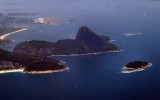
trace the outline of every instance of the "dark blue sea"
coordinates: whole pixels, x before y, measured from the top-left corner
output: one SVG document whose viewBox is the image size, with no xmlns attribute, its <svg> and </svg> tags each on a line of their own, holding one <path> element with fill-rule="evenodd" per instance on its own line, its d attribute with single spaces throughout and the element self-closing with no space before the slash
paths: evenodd
<svg viewBox="0 0 160 100">
<path fill-rule="evenodd" d="M 60 39 L 71 38 L 75 38 L 77 31 L 80 26 L 87 26 L 98 34 L 110 36 L 114 41 L 112 43 L 120 47 L 124 51 L 117 53 L 108 53 L 95 55 L 79 56 L 52 57 L 66 62 L 65 65 L 69 67 L 68 71 L 57 73 L 41 75 L 34 75 L 18 73 L 8 73 L 0 75 L 0 100 L 160 100 L 160 26 L 160 0 L 0 0 L 0 11 L 5 13 L 10 12 L 20 12 L 39 13 L 38 17 L 52 17 L 56 16 L 70 20 L 75 20 L 74 22 L 60 25 L 30 25 L 28 30 L 8 36 L 7 39 L 17 40 L 14 43 L 4 46 L 5 49 L 12 51 L 15 45 L 23 41 L 32 40 L 32 39 L 43 40 L 54 42 Z M 122 67 L 129 62 L 136 60 L 140 60 L 149 62 L 153 64 L 151 67 L 143 71 L 126 74 L 122 73 L 121 72 Z M 129 36 L 125 36 L 128 34 L 133 34 Z"/>
</svg>

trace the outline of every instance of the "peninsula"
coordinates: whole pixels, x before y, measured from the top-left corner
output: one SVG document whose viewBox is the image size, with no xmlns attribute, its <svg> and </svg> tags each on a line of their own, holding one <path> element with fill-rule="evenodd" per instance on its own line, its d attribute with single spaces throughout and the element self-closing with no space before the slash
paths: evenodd
<svg viewBox="0 0 160 100">
<path fill-rule="evenodd" d="M 61 62 L 57 60 L 46 57 L 47 58 L 38 58 L 38 57 L 36 58 L 32 56 L 18 53 L 11 52 L 0 49 L 0 73 L 16 72 L 20 72 L 32 74 L 41 74 L 48 73 L 59 72 L 63 71 L 68 70 L 68 67 L 65 67 L 62 62 Z"/>
<path fill-rule="evenodd" d="M 59 40 L 56 42 L 55 43 L 44 41 L 35 40 L 23 42 L 15 46 L 13 52 L 27 54 L 35 56 L 40 56 L 42 57 L 54 55 L 75 55 L 73 54 L 79 55 L 101 53 L 112 51 L 113 52 L 119 52 L 121 49 L 115 45 L 108 42 L 110 39 L 109 37 L 105 36 L 101 36 L 97 34 L 88 28 L 88 27 L 83 26 L 81 27 L 80 27 L 77 34 L 75 39 L 69 39 Z"/>
</svg>

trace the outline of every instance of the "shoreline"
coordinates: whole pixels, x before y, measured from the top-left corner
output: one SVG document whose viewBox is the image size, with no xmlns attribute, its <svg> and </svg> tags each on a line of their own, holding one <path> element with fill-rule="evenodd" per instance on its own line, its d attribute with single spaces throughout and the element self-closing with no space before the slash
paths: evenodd
<svg viewBox="0 0 160 100">
<path fill-rule="evenodd" d="M 32 74 L 48 74 L 53 73 L 62 72 L 70 69 L 68 68 L 70 67 L 64 67 L 66 68 L 56 70 L 52 70 L 40 71 L 39 71 L 25 72 L 24 69 L 16 69 L 2 70 L 1 69 L 0 74 L 13 73 L 20 72 L 18 73 Z"/>
<path fill-rule="evenodd" d="M 11 69 L 7 70 L 2 70 L 1 69 L 0 74 L 9 73 L 13 73 L 18 72 L 23 73 L 23 70 L 25 69 Z"/>
<path fill-rule="evenodd" d="M 152 63 L 147 63 L 149 64 L 141 68 L 135 69 L 131 68 L 129 68 L 134 70 L 128 71 L 127 70 L 128 68 L 127 67 L 123 67 L 122 71 L 120 72 L 123 73 L 131 73 L 141 71 L 146 70 L 144 69 L 148 68 L 152 66 Z"/>
<path fill-rule="evenodd" d="M 52 70 L 40 71 L 34 71 L 28 72 L 24 72 L 22 73 L 31 74 L 48 74 L 53 73 L 62 72 L 70 69 L 68 68 L 70 67 L 64 67 L 66 68 L 56 70 Z"/>
<path fill-rule="evenodd" d="M 117 53 L 125 50 L 113 50 L 115 51 L 110 51 L 102 52 L 92 53 L 80 54 L 74 54 L 62 55 L 52 55 L 47 57 L 49 57 L 60 56 L 58 57 L 65 56 L 81 56 L 94 55 L 102 54 L 107 53 Z"/>
<path fill-rule="evenodd" d="M 6 38 L 8 36 L 12 34 L 24 31 L 28 29 L 29 28 L 23 28 L 21 29 L 16 31 L 10 32 L 0 36 L 1 41 L 2 40 Z"/>
</svg>

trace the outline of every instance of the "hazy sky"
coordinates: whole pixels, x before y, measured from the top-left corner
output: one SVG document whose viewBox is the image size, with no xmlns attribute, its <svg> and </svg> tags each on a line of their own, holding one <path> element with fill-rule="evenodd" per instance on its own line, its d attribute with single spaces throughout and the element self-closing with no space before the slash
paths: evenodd
<svg viewBox="0 0 160 100">
<path fill-rule="evenodd" d="M 42 13 L 46 16 L 53 16 L 51 15 L 60 16 L 73 16 L 82 17 L 88 15 L 88 16 L 101 15 L 106 15 L 111 18 L 112 18 L 116 17 L 118 20 L 118 16 L 119 18 L 123 18 L 124 17 L 133 19 L 134 18 L 133 16 L 137 17 L 135 18 L 151 17 L 149 16 L 159 18 L 160 16 L 160 1 L 154 0 L 0 0 L 0 11 L 3 12 L 37 12 Z"/>
</svg>

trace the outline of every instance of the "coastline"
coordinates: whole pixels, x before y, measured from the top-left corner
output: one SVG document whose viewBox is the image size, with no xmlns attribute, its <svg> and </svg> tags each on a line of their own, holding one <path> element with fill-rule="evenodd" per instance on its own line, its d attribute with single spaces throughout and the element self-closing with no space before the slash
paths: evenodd
<svg viewBox="0 0 160 100">
<path fill-rule="evenodd" d="M 108 53 L 117 53 L 125 50 L 112 50 L 114 51 L 110 51 L 102 52 L 92 53 L 80 54 L 74 54 L 62 55 L 52 55 L 47 57 L 49 57 L 60 56 L 58 57 L 65 56 L 80 56 L 93 55 L 103 54 Z"/>
<path fill-rule="evenodd" d="M 131 68 L 130 69 L 134 69 L 130 71 L 127 71 L 128 68 L 129 70 L 129 68 L 125 67 L 124 66 L 121 72 L 122 73 L 129 73 L 141 71 L 145 70 L 147 68 L 152 66 L 152 63 L 147 63 L 149 64 L 141 68 L 135 69 Z"/>
<path fill-rule="evenodd" d="M 64 67 L 66 68 L 56 70 L 52 70 L 42 71 L 36 71 L 28 72 L 24 72 L 24 69 L 23 68 L 19 69 L 15 69 L 3 70 L 0 71 L 0 74 L 11 73 L 17 72 L 21 73 L 30 74 L 45 74 L 54 73 L 61 72 L 65 71 L 69 69 L 69 67 Z"/>
<path fill-rule="evenodd" d="M 45 74 L 54 73 L 61 72 L 65 71 L 69 69 L 69 67 L 64 67 L 66 68 L 55 70 L 51 70 L 41 71 L 37 71 L 25 72 L 24 70 L 24 73 L 29 74 Z"/>
<path fill-rule="evenodd" d="M 12 34 L 24 31 L 28 29 L 29 28 L 22 28 L 22 29 L 15 31 L 7 33 L 1 36 L 0 37 L 1 40 L 5 39 L 6 37 Z"/>
<path fill-rule="evenodd" d="M 7 70 L 2 70 L 1 69 L 0 74 L 8 73 L 12 73 L 17 72 L 23 73 L 23 70 L 25 69 L 11 69 Z"/>
</svg>

